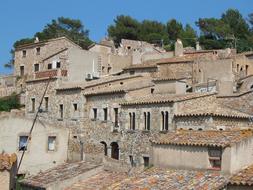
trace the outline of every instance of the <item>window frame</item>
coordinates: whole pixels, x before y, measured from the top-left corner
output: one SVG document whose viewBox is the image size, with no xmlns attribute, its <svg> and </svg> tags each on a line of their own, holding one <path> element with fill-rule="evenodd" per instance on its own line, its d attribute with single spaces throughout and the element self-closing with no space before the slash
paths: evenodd
<svg viewBox="0 0 253 190">
<path fill-rule="evenodd" d="M 50 152 L 55 152 L 57 149 L 57 136 L 55 135 L 49 135 L 47 139 L 47 151 Z M 52 149 L 51 150 L 50 146 L 49 142 L 50 144 L 50 139 L 51 139 L 55 140 L 51 142 L 54 142 L 54 148 Z"/>
</svg>

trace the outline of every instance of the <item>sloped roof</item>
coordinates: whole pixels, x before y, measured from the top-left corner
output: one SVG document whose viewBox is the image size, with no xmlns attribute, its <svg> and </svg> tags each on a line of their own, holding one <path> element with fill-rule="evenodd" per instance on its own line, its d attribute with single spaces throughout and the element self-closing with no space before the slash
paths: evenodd
<svg viewBox="0 0 253 190">
<path fill-rule="evenodd" d="M 167 144 L 176 145 L 197 146 L 203 146 L 220 147 L 224 147 L 222 148 L 235 144 L 252 137 L 253 135 L 253 134 L 252 130 L 242 130 L 220 131 L 192 131 L 180 130 L 176 132 L 172 132 L 165 134 L 161 135 L 159 138 L 152 141 L 155 144 L 159 144 L 163 145 Z"/>
<path fill-rule="evenodd" d="M 206 96 L 214 95 L 216 93 L 187 93 L 185 94 L 180 94 L 182 95 L 174 94 L 153 94 L 145 96 L 140 97 L 136 97 L 135 99 L 121 103 L 121 105 L 133 105 L 150 104 L 168 103 L 172 102 L 183 101 L 190 99 L 198 98 Z"/>
<path fill-rule="evenodd" d="M 152 190 L 150 189 L 159 190 L 167 189 L 171 190 L 175 189 L 176 190 L 182 189 L 183 190 L 189 189 L 214 190 L 222 189 L 227 183 L 227 178 L 219 173 L 218 172 L 200 171 L 179 170 L 159 168 L 152 168 L 148 169 L 141 173 L 139 172 L 129 177 L 125 174 L 109 172 L 107 171 L 101 172 L 85 180 L 80 181 L 74 184 L 65 190 L 91 190 L 95 189 L 100 190 L 133 190 Z"/>
<path fill-rule="evenodd" d="M 253 165 L 251 165 L 235 174 L 230 178 L 229 183 L 233 185 L 245 185 L 252 186 L 253 184 Z"/>
<path fill-rule="evenodd" d="M 28 186 L 41 188 L 45 188 L 53 184 L 55 183 L 53 182 L 58 182 L 73 178 L 88 171 L 96 168 L 100 166 L 99 165 L 95 165 L 87 162 L 82 161 L 82 162 L 69 163 L 65 163 L 55 167 L 47 170 L 38 174 L 25 179 L 21 181 L 21 184 Z"/>
<path fill-rule="evenodd" d="M 15 162 L 17 161 L 17 155 L 15 154 L 11 154 L 1 153 L 0 156 L 0 170 L 10 170 Z"/>
</svg>

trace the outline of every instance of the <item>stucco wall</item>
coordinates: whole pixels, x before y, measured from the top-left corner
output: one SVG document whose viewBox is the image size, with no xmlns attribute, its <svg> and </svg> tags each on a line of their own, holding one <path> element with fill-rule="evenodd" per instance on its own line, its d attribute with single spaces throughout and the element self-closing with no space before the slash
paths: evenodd
<svg viewBox="0 0 253 190">
<path fill-rule="evenodd" d="M 6 170 L 1 171 L 0 169 L 0 189 L 3 190 L 9 190 L 10 188 L 10 173 Z"/>
<path fill-rule="evenodd" d="M 66 128 L 61 128 L 49 126 L 46 122 L 41 121 L 39 116 L 34 128 L 31 141 L 28 146 L 28 149 L 25 154 L 19 173 L 28 173 L 33 174 L 38 172 L 41 170 L 45 170 L 55 166 L 64 162 L 67 160 L 67 151 L 68 137 L 69 133 Z M 18 150 L 19 142 L 19 135 L 28 135 L 30 129 L 32 125 L 32 120 L 27 119 L 20 117 L 1 117 L 0 122 L 0 152 L 4 151 L 7 153 L 11 153 L 15 152 L 18 156 L 19 161 L 22 153 L 23 152 Z M 48 136 L 56 136 L 56 151 L 48 151 Z"/>
<path fill-rule="evenodd" d="M 70 63 L 69 68 L 69 81 L 78 81 L 76 82 L 84 81 L 86 78 L 87 74 L 91 74 L 99 77 L 100 74 L 99 71 L 98 54 L 93 52 L 85 51 L 87 50 L 71 49 L 69 55 L 69 59 Z"/>
<path fill-rule="evenodd" d="M 206 169 L 210 167 L 209 159 L 208 155 L 208 151 L 207 147 L 187 146 L 162 145 L 153 145 L 153 162 L 154 166 L 163 167 L 181 168 L 188 169 Z"/>
</svg>

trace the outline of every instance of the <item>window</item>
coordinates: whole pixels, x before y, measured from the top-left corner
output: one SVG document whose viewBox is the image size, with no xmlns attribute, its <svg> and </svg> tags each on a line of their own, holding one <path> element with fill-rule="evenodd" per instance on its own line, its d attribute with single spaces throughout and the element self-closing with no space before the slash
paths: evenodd
<svg viewBox="0 0 253 190">
<path fill-rule="evenodd" d="M 144 129 L 146 130 L 150 130 L 150 112 L 144 112 Z"/>
<path fill-rule="evenodd" d="M 38 72 L 39 70 L 39 64 L 34 64 L 34 72 Z"/>
<path fill-rule="evenodd" d="M 151 88 L 151 94 L 153 94 L 155 89 L 153 88 Z"/>
<path fill-rule="evenodd" d="M 48 111 L 49 103 L 49 98 L 47 97 L 44 98 L 45 102 L 45 111 Z"/>
<path fill-rule="evenodd" d="M 27 50 L 23 50 L 22 53 L 22 57 L 26 57 L 27 52 L 25 51 Z"/>
<path fill-rule="evenodd" d="M 48 139 L 48 151 L 55 151 L 56 149 L 56 136 L 49 136 Z"/>
<path fill-rule="evenodd" d="M 56 63 L 56 68 L 60 68 L 61 67 L 61 63 L 62 62 L 58 61 Z"/>
<path fill-rule="evenodd" d="M 20 136 L 19 139 L 19 151 L 22 151 L 27 150 L 28 140 L 28 136 Z"/>
<path fill-rule="evenodd" d="M 32 105 L 31 108 L 31 112 L 35 112 L 35 98 L 32 98 L 31 101 Z"/>
<path fill-rule="evenodd" d="M 133 112 L 131 113 L 129 113 L 130 125 L 130 130 L 135 130 L 135 113 Z"/>
<path fill-rule="evenodd" d="M 109 66 L 107 69 L 107 73 L 109 74 L 110 72 L 112 67 Z"/>
<path fill-rule="evenodd" d="M 249 65 L 248 66 L 247 64 L 245 69 L 247 70 L 245 70 L 246 76 L 248 75 L 248 71 Z"/>
<path fill-rule="evenodd" d="M 96 120 L 97 118 L 97 108 L 93 108 L 93 119 Z"/>
<path fill-rule="evenodd" d="M 40 47 L 37 47 L 36 50 L 36 55 L 40 55 Z"/>
<path fill-rule="evenodd" d="M 52 69 L 52 64 L 50 62 L 48 65 L 48 70 Z"/>
<path fill-rule="evenodd" d="M 20 76 L 24 76 L 24 66 L 20 66 Z"/>
<path fill-rule="evenodd" d="M 130 163 L 132 167 L 134 166 L 134 162 L 133 157 L 131 154 L 129 157 Z"/>
<path fill-rule="evenodd" d="M 220 148 L 208 148 L 209 162 L 210 160 L 211 169 L 221 170 L 219 169 L 221 169 L 221 165 L 222 149 Z"/>
<path fill-rule="evenodd" d="M 59 106 L 60 110 L 59 108 L 60 115 L 60 119 L 63 119 L 63 104 L 60 104 Z"/>
<path fill-rule="evenodd" d="M 103 109 L 104 113 L 104 121 L 107 121 L 108 109 L 106 108 Z"/>
<path fill-rule="evenodd" d="M 73 104 L 74 111 L 77 111 L 77 107 L 78 108 L 76 103 Z"/>
<path fill-rule="evenodd" d="M 162 111 L 161 113 L 162 117 L 162 131 L 168 131 L 169 127 L 169 116 L 168 111 L 164 111 L 166 112 Z"/>
<path fill-rule="evenodd" d="M 114 113 L 115 117 L 114 121 L 115 119 L 115 127 L 118 127 L 118 108 L 114 108 Z"/>
<path fill-rule="evenodd" d="M 239 72 L 239 64 L 237 64 L 237 72 Z"/>
<path fill-rule="evenodd" d="M 143 157 L 144 163 L 144 167 L 149 167 L 149 157 Z"/>
</svg>

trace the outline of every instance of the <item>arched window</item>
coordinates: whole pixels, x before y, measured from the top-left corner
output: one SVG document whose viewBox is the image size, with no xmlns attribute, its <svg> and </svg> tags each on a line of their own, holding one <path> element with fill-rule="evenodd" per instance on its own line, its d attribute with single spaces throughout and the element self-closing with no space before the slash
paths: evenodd
<svg viewBox="0 0 253 190">
<path fill-rule="evenodd" d="M 104 155 L 107 156 L 107 144 L 103 141 L 101 142 L 100 142 L 104 147 Z"/>
</svg>

